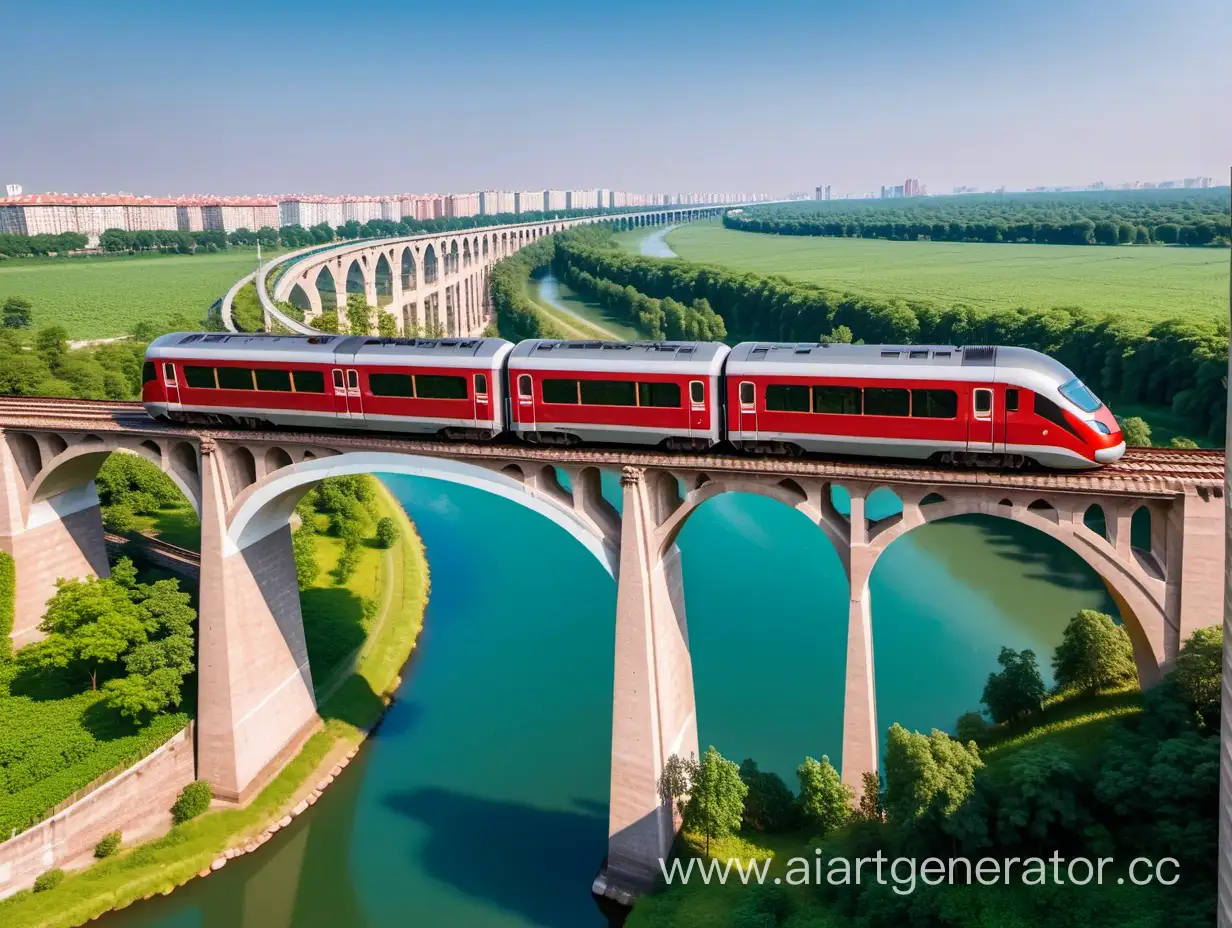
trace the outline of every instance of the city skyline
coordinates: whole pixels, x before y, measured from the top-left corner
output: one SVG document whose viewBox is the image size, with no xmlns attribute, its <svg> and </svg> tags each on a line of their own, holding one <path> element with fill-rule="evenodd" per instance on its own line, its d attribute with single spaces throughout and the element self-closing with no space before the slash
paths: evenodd
<svg viewBox="0 0 1232 928">
<path fill-rule="evenodd" d="M 550 1 L 513 9 L 480 0 L 468 7 L 463 43 L 423 41 L 434 19 L 404 5 L 376 2 L 359 14 L 315 3 L 170 9 L 141 2 L 106 10 L 71 0 L 61 9 L 17 9 L 6 16 L 7 35 L 30 37 L 11 45 L 0 72 L 20 92 L 7 95 L 3 179 L 34 191 L 132 190 L 173 194 L 209 190 L 235 195 L 300 191 L 337 195 L 362 191 L 584 188 L 600 183 L 630 190 L 811 190 L 820 178 L 843 193 L 878 190 L 887 177 L 921 177 L 938 193 L 962 185 L 988 189 L 1087 184 L 1093 178 L 1227 177 L 1232 125 L 1219 117 L 1232 70 L 1225 48 L 1232 32 L 1219 0 L 1188 0 L 1163 15 L 1142 0 L 1035 3 L 1029 10 L 951 0 L 920 11 L 902 0 L 880 0 L 853 11 L 831 3 L 776 2 L 750 16 L 744 5 L 687 1 L 663 8 L 638 0 L 614 9 Z M 469 54 L 466 47 L 507 53 Z M 138 57 L 117 51 L 140 46 Z"/>
</svg>

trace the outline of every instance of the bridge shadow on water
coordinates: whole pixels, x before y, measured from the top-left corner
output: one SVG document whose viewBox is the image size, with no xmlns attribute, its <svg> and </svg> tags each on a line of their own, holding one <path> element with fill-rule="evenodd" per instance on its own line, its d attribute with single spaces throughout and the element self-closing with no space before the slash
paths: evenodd
<svg viewBox="0 0 1232 928">
<path fill-rule="evenodd" d="M 516 914 L 544 928 L 573 928 L 598 921 L 594 901 L 584 890 L 576 894 L 577 902 L 560 897 L 561 885 L 589 886 L 602 861 L 595 858 L 596 836 L 606 834 L 607 806 L 593 801 L 576 801 L 576 811 L 537 808 L 526 804 L 463 794 L 435 786 L 387 796 L 385 805 L 394 812 L 420 824 L 427 832 L 422 851 L 407 850 L 417 858 L 414 864 L 435 879 L 472 898 Z"/>
</svg>

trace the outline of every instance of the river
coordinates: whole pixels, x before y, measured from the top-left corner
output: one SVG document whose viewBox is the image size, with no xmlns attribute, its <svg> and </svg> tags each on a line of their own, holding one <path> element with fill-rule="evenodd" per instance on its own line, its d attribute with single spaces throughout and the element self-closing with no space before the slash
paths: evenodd
<svg viewBox="0 0 1232 928">
<path fill-rule="evenodd" d="M 405 477 L 385 478 L 422 533 L 432 572 L 432 590 L 422 640 L 386 720 L 352 765 L 311 810 L 262 849 L 183 889 L 105 918 L 108 928 L 336 928 L 343 925 L 586 928 L 605 924 L 588 891 L 605 851 L 615 585 L 597 562 L 560 528 L 515 504 L 472 488 Z M 751 756 L 795 785 L 794 768 L 806 754 L 840 760 L 847 589 L 837 556 L 822 533 L 799 513 L 764 497 L 730 493 L 703 504 L 679 534 L 701 739 L 736 761 Z M 974 708 L 1001 645 L 1036 650 L 1043 673 L 1066 620 L 1081 608 L 1114 609 L 1100 580 L 1069 549 L 1027 527 L 989 517 L 963 517 L 923 526 L 892 543 L 871 578 L 877 697 L 882 731 L 894 720 L 917 729 L 951 728 L 958 714 Z M 897 501 L 884 489 L 870 503 L 871 518 L 893 512 Z M 618 502 L 616 474 L 605 474 L 605 494 Z"/>
</svg>

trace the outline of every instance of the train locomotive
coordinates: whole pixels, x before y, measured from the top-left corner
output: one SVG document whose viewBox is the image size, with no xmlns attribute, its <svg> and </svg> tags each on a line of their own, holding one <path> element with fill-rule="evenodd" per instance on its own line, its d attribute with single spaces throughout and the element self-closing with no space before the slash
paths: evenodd
<svg viewBox="0 0 1232 928">
<path fill-rule="evenodd" d="M 499 338 L 386 338 L 340 335 L 171 333 L 150 343 L 143 368 L 142 400 L 150 416 L 170 421 L 256 428 L 318 428 L 410 433 L 454 440 L 491 440 L 506 434 L 522 442 L 563 445 L 607 444 L 699 452 L 720 445 L 753 455 L 818 454 L 905 459 L 967 466 L 1091 468 L 1117 461 L 1125 449 L 1120 427 L 1108 408 L 1063 365 L 1038 351 L 1014 347 L 853 345 L 805 343 L 614 342 L 531 339 L 514 344 Z"/>
</svg>

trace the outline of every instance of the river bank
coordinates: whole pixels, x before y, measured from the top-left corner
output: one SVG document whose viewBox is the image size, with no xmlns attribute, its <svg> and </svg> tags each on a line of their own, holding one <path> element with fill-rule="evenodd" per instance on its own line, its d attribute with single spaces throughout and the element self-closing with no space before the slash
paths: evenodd
<svg viewBox="0 0 1232 928">
<path fill-rule="evenodd" d="M 157 840 L 139 845 L 66 878 L 56 890 L 37 894 L 18 894 L 0 904 L 0 922 L 8 928 L 53 928 L 75 925 L 156 894 L 166 895 L 193 878 L 222 868 L 229 859 L 257 850 L 292 818 L 307 809 L 355 754 L 381 717 L 400 681 L 399 673 L 415 647 L 422 625 L 430 581 L 422 542 L 399 502 L 381 485 L 378 496 L 379 515 L 392 515 L 401 530 L 386 562 L 395 566 L 389 578 L 386 616 L 373 624 L 371 637 L 354 659 L 354 671 L 319 708 L 324 724 L 273 781 L 244 809 L 219 809 L 176 828 Z"/>
</svg>

